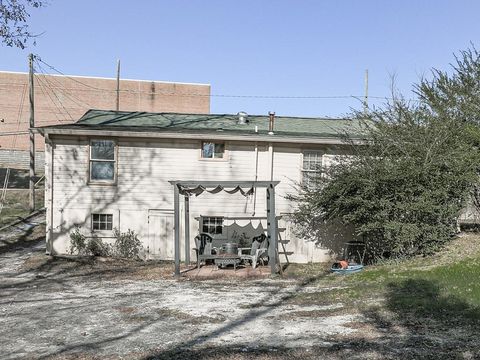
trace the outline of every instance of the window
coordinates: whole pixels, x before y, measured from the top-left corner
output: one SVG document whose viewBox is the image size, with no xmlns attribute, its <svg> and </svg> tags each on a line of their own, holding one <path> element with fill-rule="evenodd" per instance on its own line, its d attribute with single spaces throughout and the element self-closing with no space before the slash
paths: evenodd
<svg viewBox="0 0 480 360">
<path fill-rule="evenodd" d="M 202 232 L 204 233 L 208 233 L 214 235 L 218 235 L 223 233 L 223 217 L 203 217 L 202 220 Z"/>
<path fill-rule="evenodd" d="M 115 182 L 115 168 L 116 162 L 115 141 L 111 140 L 91 140 L 90 145 L 90 181 L 109 182 Z"/>
<path fill-rule="evenodd" d="M 92 230 L 112 230 L 113 226 L 113 215 L 111 214 L 92 214 Z"/>
<path fill-rule="evenodd" d="M 302 177 L 302 182 L 307 185 L 311 185 L 314 177 L 320 175 L 322 171 L 322 167 L 323 151 L 305 151 L 303 154 Z"/>
<path fill-rule="evenodd" d="M 220 159 L 224 158 L 225 148 L 225 144 L 223 143 L 206 142 L 202 142 L 202 152 L 201 157 L 207 159 L 211 159 L 218 158 Z"/>
</svg>

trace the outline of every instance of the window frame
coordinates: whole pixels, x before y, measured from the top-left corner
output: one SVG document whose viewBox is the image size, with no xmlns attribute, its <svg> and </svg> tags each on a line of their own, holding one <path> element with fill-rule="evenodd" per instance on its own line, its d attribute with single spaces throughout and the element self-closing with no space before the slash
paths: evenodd
<svg viewBox="0 0 480 360">
<path fill-rule="evenodd" d="M 313 149 L 306 149 L 302 151 L 301 168 L 301 184 L 309 186 L 309 182 L 307 179 L 307 174 L 317 174 L 322 175 L 323 172 L 322 169 L 324 165 L 324 156 L 326 153 L 324 150 L 320 149 L 317 150 Z M 320 165 L 320 169 L 315 170 L 310 168 L 305 168 L 305 160 L 306 154 L 311 154 L 313 153 L 317 154 L 316 155 L 316 166 Z M 320 159 L 320 162 L 318 162 L 318 159 Z M 309 161 L 311 161 L 310 158 Z"/>
<path fill-rule="evenodd" d="M 113 213 L 91 213 L 90 217 L 91 225 L 90 227 L 92 232 L 98 233 L 99 232 L 109 232 L 113 231 L 114 225 Z M 94 223 L 97 223 L 101 225 L 103 222 L 106 226 L 107 227 L 103 229 L 101 228 L 95 229 L 94 227 Z M 98 221 L 95 221 L 94 218 L 96 216 L 100 217 Z M 105 215 L 105 219 L 106 220 L 102 221 L 101 217 Z M 110 216 L 110 222 L 108 218 L 108 217 Z M 110 228 L 108 228 L 109 223 L 110 224 Z"/>
<path fill-rule="evenodd" d="M 227 142 L 223 141 L 215 140 L 202 140 L 200 143 L 199 160 L 204 161 L 220 161 L 220 162 L 229 160 Z M 223 157 L 205 157 L 203 155 L 203 147 L 205 143 L 213 143 L 215 147 L 215 144 L 223 145 Z M 213 156 L 215 155 L 215 152 L 213 152 Z"/>
<path fill-rule="evenodd" d="M 94 137 L 89 139 L 88 154 L 88 168 L 87 173 L 88 179 L 87 184 L 105 185 L 117 185 L 118 165 L 118 143 L 117 139 L 111 138 L 98 137 Z M 114 160 L 98 159 L 92 159 L 92 141 L 109 141 L 113 142 L 114 146 Z M 92 179 L 92 163 L 96 161 L 97 162 L 114 162 L 113 179 L 111 180 Z"/>
<path fill-rule="evenodd" d="M 224 216 L 201 216 L 201 233 L 207 233 L 213 236 L 220 236 L 224 235 L 225 221 Z M 215 230 L 215 232 L 205 231 L 204 232 L 205 226 L 207 226 L 207 230 L 209 229 L 208 228 L 213 226 Z M 221 227 L 221 231 L 220 233 L 216 232 L 217 228 L 219 226 Z M 213 223 L 209 222 L 206 223 L 207 218 L 209 220 L 215 219 Z M 218 225 L 218 221 L 220 221 L 220 225 Z"/>
</svg>

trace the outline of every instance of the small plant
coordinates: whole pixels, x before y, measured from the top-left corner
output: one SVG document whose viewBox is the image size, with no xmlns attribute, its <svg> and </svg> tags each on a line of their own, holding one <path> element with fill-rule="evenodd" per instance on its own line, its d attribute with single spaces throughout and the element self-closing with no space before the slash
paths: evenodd
<svg viewBox="0 0 480 360">
<path fill-rule="evenodd" d="M 86 255 L 87 253 L 87 243 L 85 235 L 82 234 L 78 225 L 76 225 L 74 229 L 70 234 L 70 254 Z"/>
<path fill-rule="evenodd" d="M 127 258 L 139 258 L 139 254 L 141 246 L 141 243 L 135 231 L 128 229 L 128 231 L 123 233 L 118 230 L 115 227 L 114 232 L 114 236 L 116 239 L 114 246 L 115 254 L 120 257 Z"/>
<path fill-rule="evenodd" d="M 112 248 L 110 244 L 104 243 L 101 239 L 95 238 L 91 238 L 88 242 L 87 246 L 87 250 L 90 255 L 97 256 L 106 257 L 111 255 L 112 253 Z"/>
</svg>

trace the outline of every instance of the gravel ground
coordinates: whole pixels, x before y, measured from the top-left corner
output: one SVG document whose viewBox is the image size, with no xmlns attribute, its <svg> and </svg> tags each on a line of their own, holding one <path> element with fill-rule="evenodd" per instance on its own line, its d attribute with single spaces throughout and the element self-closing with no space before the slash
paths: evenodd
<svg viewBox="0 0 480 360">
<path fill-rule="evenodd" d="M 275 352 L 279 349 L 303 349 L 330 345 L 330 336 L 344 336 L 358 331 L 348 325 L 358 320 L 359 315 L 342 313 L 342 304 L 300 306 L 291 301 L 297 294 L 325 291 L 309 284 L 301 284 L 295 281 L 266 279 L 251 281 L 242 281 L 225 279 L 204 281 L 174 280 L 166 270 L 159 276 L 144 276 L 152 270 L 151 265 L 138 276 L 123 272 L 116 266 L 112 272 L 112 263 L 81 263 L 64 259 L 54 259 L 45 255 L 44 240 L 40 238 L 33 239 L 23 236 L 18 246 L 11 246 L 0 253 L 0 341 L 1 357 L 5 359 L 67 357 L 81 358 L 100 357 L 160 357 L 173 351 L 199 349 L 236 349 L 239 353 Z M 16 228 L 0 235 L 11 244 L 14 232 L 19 237 L 21 232 Z M 31 225 L 23 224 L 24 231 L 31 233 Z M 42 220 L 32 219 L 37 225 Z"/>
<path fill-rule="evenodd" d="M 255 280 L 228 278 L 198 281 L 185 278 L 176 281 L 172 276 L 173 264 L 91 258 L 69 259 L 45 256 L 43 220 L 41 216 L 0 232 L 0 359 L 32 358 L 75 359 L 289 359 L 418 359 L 480 358 L 475 327 L 460 326 L 448 327 L 441 322 L 434 324 L 427 318 L 415 321 L 399 314 L 392 314 L 382 304 L 386 300 L 374 293 L 360 304 L 345 302 L 345 286 L 340 278 L 310 279 L 306 276 L 295 279 L 269 278 Z M 461 239 L 463 245 L 470 245 L 468 238 Z M 441 256 L 431 261 L 446 261 Z"/>
</svg>

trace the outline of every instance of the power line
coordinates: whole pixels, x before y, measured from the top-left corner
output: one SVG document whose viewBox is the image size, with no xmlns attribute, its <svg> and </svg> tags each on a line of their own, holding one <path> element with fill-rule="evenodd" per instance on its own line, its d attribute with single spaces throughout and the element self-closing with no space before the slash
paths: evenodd
<svg viewBox="0 0 480 360">
<path fill-rule="evenodd" d="M 45 86 L 45 85 L 42 86 L 42 80 L 40 80 L 40 77 L 36 76 L 35 77 L 37 78 L 40 89 L 44 94 L 45 96 L 49 98 L 51 102 L 57 110 L 59 110 L 61 115 L 62 114 L 64 113 L 62 111 L 50 94 L 48 93 L 46 87 L 47 89 L 48 85 Z M 57 121 L 61 123 L 62 121 L 57 115 L 57 113 L 54 113 L 55 117 L 56 117 Z M 71 117 L 67 110 L 67 114 Z"/>
<path fill-rule="evenodd" d="M 168 93 L 124 89 L 119 92 L 136 93 L 140 93 L 150 95 L 155 95 L 189 97 L 206 97 L 229 98 L 267 99 L 310 99 L 314 100 L 329 99 L 353 99 L 361 101 L 363 104 L 364 100 L 359 100 L 365 96 L 361 95 L 332 95 L 328 96 L 320 95 L 309 95 L 305 96 L 301 95 L 266 95 L 244 94 L 211 94 L 189 93 L 180 93 L 174 92 Z M 45 65 L 52 70 L 65 77 L 84 86 L 97 91 L 108 92 L 116 92 L 116 90 L 96 87 L 85 83 L 71 76 L 67 75 L 53 66 L 47 63 L 37 56 L 37 60 Z M 379 96 L 369 96 L 370 99 L 385 100 L 385 101 L 392 100 L 396 100 L 396 98 Z M 417 99 L 405 99 L 408 101 L 420 101 Z"/>
</svg>

